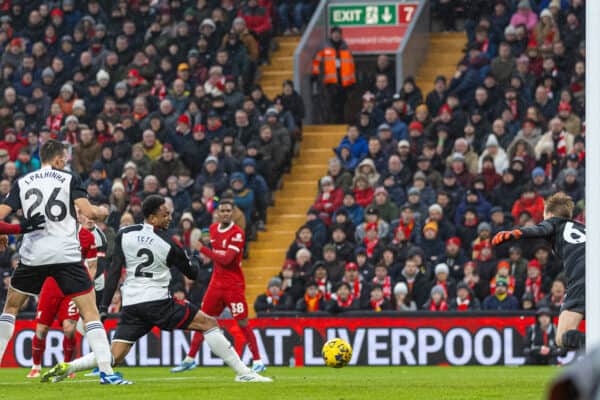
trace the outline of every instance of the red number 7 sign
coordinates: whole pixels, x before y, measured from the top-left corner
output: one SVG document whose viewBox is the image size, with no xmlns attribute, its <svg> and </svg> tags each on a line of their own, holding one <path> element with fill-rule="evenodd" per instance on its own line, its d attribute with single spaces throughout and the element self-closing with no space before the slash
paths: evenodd
<svg viewBox="0 0 600 400">
<path fill-rule="evenodd" d="M 401 23 L 406 23 L 406 24 L 410 23 L 412 19 L 417 8 L 417 4 L 412 4 L 414 5 L 399 5 L 398 8 L 398 22 Z"/>
</svg>

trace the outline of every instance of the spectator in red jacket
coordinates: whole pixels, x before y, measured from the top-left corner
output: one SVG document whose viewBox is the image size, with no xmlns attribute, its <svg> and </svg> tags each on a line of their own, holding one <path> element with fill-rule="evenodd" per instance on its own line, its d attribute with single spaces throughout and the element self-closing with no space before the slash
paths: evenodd
<svg viewBox="0 0 600 400">
<path fill-rule="evenodd" d="M 262 62 L 266 62 L 268 58 L 268 53 L 270 45 L 272 30 L 271 18 L 267 9 L 259 6 L 257 0 L 248 0 L 245 6 L 244 6 L 239 10 L 238 15 L 244 19 L 249 30 L 253 31 L 257 34 L 260 44 L 260 59 Z"/>
<path fill-rule="evenodd" d="M 20 150 L 23 146 L 23 144 L 17 140 L 16 132 L 14 128 L 6 128 L 4 132 L 4 140 L 0 141 L 0 148 L 8 150 L 10 160 L 14 161 L 16 160 Z"/>
<path fill-rule="evenodd" d="M 532 187 L 528 186 L 522 191 L 520 198 L 515 201 L 512 210 L 512 215 L 515 221 L 518 221 L 520 216 L 524 212 L 529 213 L 536 224 L 543 220 L 544 204 L 544 200 Z"/>
<path fill-rule="evenodd" d="M 320 180 L 321 191 L 314 203 L 313 208 L 319 212 L 321 217 L 328 225 L 331 221 L 331 217 L 336 210 L 342 205 L 343 197 L 343 193 L 341 189 L 335 187 L 333 178 L 329 176 L 325 176 Z"/>
<path fill-rule="evenodd" d="M 364 208 L 369 206 L 372 203 L 374 195 L 374 191 L 373 187 L 369 185 L 367 178 L 363 175 L 358 175 L 354 180 L 354 186 L 353 190 L 356 204 Z"/>
</svg>

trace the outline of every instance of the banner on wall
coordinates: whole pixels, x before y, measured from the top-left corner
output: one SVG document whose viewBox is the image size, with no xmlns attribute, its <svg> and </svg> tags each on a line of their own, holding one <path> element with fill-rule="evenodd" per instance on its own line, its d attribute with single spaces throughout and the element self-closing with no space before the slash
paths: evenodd
<svg viewBox="0 0 600 400">
<path fill-rule="evenodd" d="M 526 362 L 522 350 L 526 328 L 535 322 L 534 317 L 502 316 L 485 317 L 477 316 L 462 316 L 458 317 L 422 317 L 410 318 L 392 317 L 358 318 L 261 318 L 251 321 L 256 336 L 262 360 L 268 365 L 281 366 L 320 366 L 324 364 L 320 354 L 322 345 L 330 338 L 339 337 L 349 342 L 353 348 L 353 355 L 349 365 L 384 366 L 463 365 L 521 365 Z M 188 351 L 192 333 L 184 331 L 166 332 L 155 329 L 136 343 L 126 360 L 128 366 L 172 366 L 180 363 Z M 31 356 L 31 342 L 35 329 L 35 320 L 17 320 L 15 335 L 4 356 L 3 367 L 30 367 L 32 363 Z M 49 366 L 62 360 L 62 331 L 57 327 L 51 329 L 47 337 L 47 344 L 42 364 Z M 251 359 L 251 355 L 245 343 L 241 332 L 234 320 L 222 320 L 221 326 L 247 364 Z M 197 357 L 200 366 L 223 366 L 223 361 L 211 354 L 205 341 Z M 114 332 L 118 320 L 110 319 L 104 325 L 111 336 Z M 90 351 L 85 338 L 80 339 L 80 355 Z M 572 360 L 574 354 L 568 354 L 561 362 L 566 363 Z"/>
</svg>

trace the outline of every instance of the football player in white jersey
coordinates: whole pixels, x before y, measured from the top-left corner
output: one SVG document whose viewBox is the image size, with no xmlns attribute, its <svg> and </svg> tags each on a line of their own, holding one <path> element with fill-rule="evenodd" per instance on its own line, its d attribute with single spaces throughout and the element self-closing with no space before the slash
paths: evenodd
<svg viewBox="0 0 600 400">
<path fill-rule="evenodd" d="M 46 217 L 46 224 L 44 229 L 25 234 L 19 251 L 20 262 L 13 274 L 3 313 L 0 317 L 0 361 L 14 332 L 16 315 L 28 296 L 37 296 L 47 277 L 53 277 L 65 295 L 71 295 L 86 324 L 86 335 L 97 360 L 101 373 L 100 382 L 106 384 L 118 384 L 129 383 L 112 370 L 109 343 L 96 306 L 92 282 L 86 268 L 83 264 L 77 232 L 77 220 L 75 206 L 86 216 L 93 219 L 104 219 L 107 215 L 106 210 L 91 205 L 78 177 L 64 170 L 66 162 L 66 152 L 64 144 L 55 140 L 49 140 L 40 148 L 41 169 L 30 173 L 20 178 L 13 186 L 4 204 L 0 204 L 0 219 L 4 219 L 13 212 L 21 209 L 27 220 L 40 211 Z"/>
<path fill-rule="evenodd" d="M 218 356 L 236 372 L 235 382 L 273 382 L 270 378 L 261 376 L 243 364 L 238 355 L 223 334 L 215 318 L 211 317 L 199 310 L 198 306 L 185 301 L 177 301 L 170 296 L 168 288 L 171 277 L 170 268 L 175 267 L 190 279 L 196 279 L 198 267 L 190 261 L 184 250 L 170 238 L 166 232 L 172 217 L 163 197 L 158 195 L 150 195 L 144 201 L 142 207 L 145 220 L 144 224 L 131 225 L 121 229 L 116 239 L 113 261 L 107 274 L 103 299 L 100 309 L 102 313 L 106 311 L 117 288 L 123 265 L 126 271 L 126 277 L 121 290 L 123 306 L 120 319 L 112 343 L 111 349 L 115 364 L 121 363 L 137 340 L 147 334 L 155 326 L 165 330 L 183 329 L 202 332 L 212 352 Z M 68 363 L 59 363 L 45 374 L 45 378 L 60 381 L 72 373 L 94 368 L 97 364 L 93 353 Z"/>
</svg>

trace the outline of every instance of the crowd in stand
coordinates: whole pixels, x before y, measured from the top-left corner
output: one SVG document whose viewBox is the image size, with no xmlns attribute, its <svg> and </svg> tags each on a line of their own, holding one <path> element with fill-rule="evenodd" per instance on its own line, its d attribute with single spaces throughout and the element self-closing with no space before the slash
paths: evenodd
<svg viewBox="0 0 600 400">
<path fill-rule="evenodd" d="M 281 95 L 268 99 L 256 83 L 260 66 L 268 62 L 274 33 L 298 33 L 308 22 L 317 1 L 261 0 L 91 0 L 87 1 L 9 0 L 0 2 L 0 195 L 6 195 L 15 179 L 40 167 L 39 146 L 51 137 L 69 144 L 69 169 L 80 175 L 92 203 L 110 207 L 109 220 L 99 225 L 109 239 L 109 258 L 116 230 L 125 225 L 142 222 L 141 203 L 147 195 L 158 193 L 166 196 L 173 213 L 172 233 L 182 245 L 192 251 L 196 241 L 206 239 L 218 199 L 228 197 L 235 200 L 235 222 L 245 229 L 250 240 L 265 225 L 267 209 L 283 172 L 287 170 L 301 129 L 303 102 L 289 81 L 283 82 Z M 171 285 L 174 295 L 199 304 L 212 270 L 210 260 L 202 257 L 203 271 L 195 283 L 175 274 Z M 18 237 L 0 237 L 1 304 L 19 258 L 13 251 Z M 119 311 L 118 294 L 111 311 Z M 26 309 L 36 310 L 32 299 Z"/>
<path fill-rule="evenodd" d="M 444 9 L 447 29 L 456 29 L 456 16 L 463 17 L 468 40 L 453 77 L 437 76 L 433 91 L 423 94 L 412 77 L 405 78 L 402 87 L 396 88 L 384 56 L 377 60 L 377 74 L 370 90 L 362 95 L 362 107 L 330 161 L 327 175 L 319 179 L 319 193 L 289 249 L 280 275 L 269 281 L 266 293 L 256 298 L 255 309 L 259 312 L 283 311 L 340 313 L 352 310 L 441 311 L 499 310 L 528 310 L 545 307 L 556 313 L 564 299 L 566 284 L 561 264 L 545 241 L 519 241 L 493 248 L 490 242 L 494 234 L 509 227 L 536 224 L 543 219 L 544 199 L 558 191 L 566 192 L 576 203 L 575 219 L 584 222 L 585 108 L 585 12 L 583 0 L 501 0 L 455 1 L 438 1 L 434 5 Z"/>
</svg>

